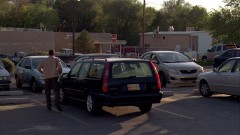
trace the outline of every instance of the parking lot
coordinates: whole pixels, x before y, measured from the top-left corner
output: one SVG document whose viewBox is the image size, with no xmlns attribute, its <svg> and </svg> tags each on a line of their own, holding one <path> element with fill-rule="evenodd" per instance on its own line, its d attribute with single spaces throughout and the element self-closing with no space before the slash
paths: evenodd
<svg viewBox="0 0 240 135">
<path fill-rule="evenodd" d="M 59 112 L 55 109 L 51 112 L 46 111 L 44 93 L 33 93 L 26 87 L 19 89 L 15 88 L 13 81 L 12 86 L 12 90 L 16 90 L 23 91 L 23 95 L 19 97 L 28 99 L 25 103 L 17 104 L 0 105 L 0 125 L 1 135 L 17 134 L 18 135 L 34 135 L 38 134 L 51 135 L 55 134 L 62 135 L 66 135 L 87 134 L 91 135 L 96 134 L 103 135 L 107 134 L 114 135 L 130 134 L 137 135 L 150 135 L 154 134 L 175 135 L 240 135 L 240 108 L 239 99 L 234 97 L 222 94 L 217 94 L 210 98 L 203 98 L 199 93 L 195 86 L 169 86 L 165 88 L 162 88 L 162 91 L 171 91 L 175 94 L 172 96 L 163 98 L 161 103 L 157 104 L 154 104 L 152 110 L 146 114 L 141 114 L 138 108 L 130 106 L 124 107 L 104 107 L 103 112 L 98 116 L 92 116 L 87 113 L 84 103 L 78 103 L 63 105 L 63 112 Z"/>
</svg>

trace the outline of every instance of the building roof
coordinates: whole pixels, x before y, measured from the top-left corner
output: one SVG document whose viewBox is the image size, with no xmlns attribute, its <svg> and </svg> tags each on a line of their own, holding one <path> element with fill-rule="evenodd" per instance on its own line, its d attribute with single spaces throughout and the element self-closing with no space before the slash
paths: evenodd
<svg viewBox="0 0 240 135">
<path fill-rule="evenodd" d="M 189 35 L 203 33 L 208 33 L 210 32 L 202 31 L 160 31 L 159 34 L 162 35 L 160 34 L 165 35 Z M 145 32 L 147 33 L 143 33 L 146 35 L 153 35 L 153 32 Z M 141 33 L 140 34 L 141 36 Z"/>
</svg>

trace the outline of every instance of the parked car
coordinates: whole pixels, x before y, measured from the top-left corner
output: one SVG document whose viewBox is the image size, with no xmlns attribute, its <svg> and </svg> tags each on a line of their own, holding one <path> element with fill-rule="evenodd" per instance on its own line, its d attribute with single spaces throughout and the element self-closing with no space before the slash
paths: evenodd
<svg viewBox="0 0 240 135">
<path fill-rule="evenodd" d="M 79 56 L 77 55 L 55 55 L 59 58 L 69 67 L 71 66 L 71 64 L 74 60 L 75 59 Z"/>
<path fill-rule="evenodd" d="M 216 55 L 218 55 L 224 52 L 229 49 L 236 48 L 239 46 L 232 44 L 218 44 L 220 45 L 216 45 L 212 47 L 213 48 L 207 50 L 207 52 L 203 54 L 201 58 L 202 58 L 202 61 L 213 61 Z"/>
<path fill-rule="evenodd" d="M 4 65 L 0 59 L 0 89 L 3 89 L 9 91 L 10 89 L 10 85 L 11 81 L 10 80 L 10 76 L 9 72 L 5 69 Z"/>
<path fill-rule="evenodd" d="M 12 58 L 12 62 L 13 61 L 15 65 L 26 55 L 28 54 L 25 52 L 15 52 Z"/>
<path fill-rule="evenodd" d="M 236 48 L 234 49 L 230 49 L 226 51 L 221 54 L 216 56 L 214 59 L 213 63 L 213 67 L 218 67 L 219 66 L 225 61 L 230 58 L 235 57 L 240 57 L 240 48 Z"/>
<path fill-rule="evenodd" d="M 85 59 L 100 58 L 117 58 L 115 57 L 119 58 L 120 57 L 116 54 L 104 53 L 91 53 L 89 54 L 84 54 L 80 55 L 75 59 L 73 60 L 70 67 L 72 67 L 76 62 L 81 61 Z"/>
<path fill-rule="evenodd" d="M 160 79 L 153 63 L 147 60 L 124 58 L 107 58 L 105 59 L 89 59 L 82 61 L 77 62 L 72 68 L 68 74 L 64 74 L 60 80 L 60 98 L 61 102 L 63 103 L 67 102 L 71 99 L 82 101 L 86 102 L 87 111 L 91 114 L 98 114 L 102 108 L 102 106 L 138 106 L 141 112 L 147 112 L 151 110 L 153 103 L 160 103 L 162 98 L 162 94 L 160 91 L 161 87 L 160 83 Z"/>
<path fill-rule="evenodd" d="M 202 73 L 204 68 L 194 62 L 187 56 L 181 53 L 174 51 L 150 51 L 145 53 L 140 57 L 143 59 L 151 60 L 155 65 L 157 68 L 158 72 L 160 76 L 161 82 L 162 87 L 165 87 L 167 83 L 172 84 L 195 84 L 198 74 Z"/>
<path fill-rule="evenodd" d="M 238 96 L 240 96 L 240 57 L 233 57 L 235 58 L 230 58 L 217 68 L 213 69 L 213 71 L 211 72 L 206 72 L 199 75 L 197 79 L 197 87 L 198 87 L 200 92 L 203 97 L 208 97 L 212 96 L 213 93 L 221 93 L 233 95 Z"/>
<path fill-rule="evenodd" d="M 25 56 L 16 66 L 16 72 L 15 76 L 16 84 L 17 88 L 21 88 L 22 86 L 22 84 L 26 84 L 30 86 L 32 90 L 32 91 L 36 92 L 40 92 L 45 88 L 44 83 L 44 79 L 43 81 L 42 75 L 37 69 L 37 68 L 42 61 L 48 57 L 49 56 Z M 68 73 L 70 70 L 62 60 L 61 63 L 61 64 L 63 68 L 63 73 Z"/>
</svg>

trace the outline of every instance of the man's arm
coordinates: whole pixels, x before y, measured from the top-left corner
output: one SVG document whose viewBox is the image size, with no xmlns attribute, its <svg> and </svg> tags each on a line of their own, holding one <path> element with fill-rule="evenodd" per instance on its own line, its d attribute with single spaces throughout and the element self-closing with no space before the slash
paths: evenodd
<svg viewBox="0 0 240 135">
<path fill-rule="evenodd" d="M 60 75 L 62 72 L 62 67 L 60 61 L 58 59 L 57 64 L 57 69 Z"/>
</svg>

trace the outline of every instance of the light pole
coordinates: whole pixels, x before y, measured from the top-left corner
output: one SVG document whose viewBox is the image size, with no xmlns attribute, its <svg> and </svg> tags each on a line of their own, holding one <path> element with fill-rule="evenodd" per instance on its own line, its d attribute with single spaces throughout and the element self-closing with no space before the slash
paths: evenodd
<svg viewBox="0 0 240 135">
<path fill-rule="evenodd" d="M 72 0 L 72 45 L 73 55 L 75 55 L 75 0 Z M 76 1 L 81 1 L 79 0 L 78 0 Z"/>
<path fill-rule="evenodd" d="M 144 46 L 145 42 L 144 44 L 145 40 L 144 42 L 145 34 L 144 36 L 145 30 L 145 8 L 146 4 L 145 0 L 143 0 L 143 14 L 142 27 L 142 53 L 146 52 L 145 51 L 145 44 Z"/>
</svg>

